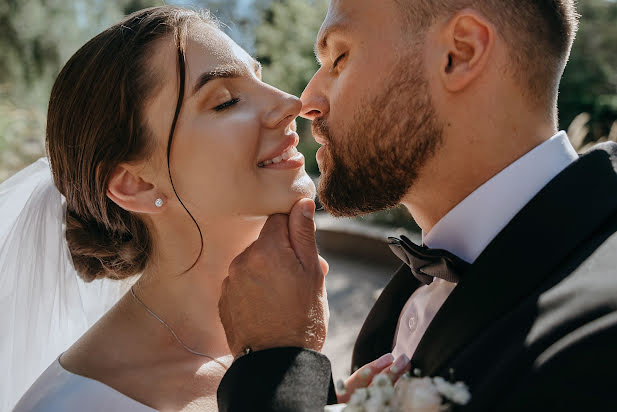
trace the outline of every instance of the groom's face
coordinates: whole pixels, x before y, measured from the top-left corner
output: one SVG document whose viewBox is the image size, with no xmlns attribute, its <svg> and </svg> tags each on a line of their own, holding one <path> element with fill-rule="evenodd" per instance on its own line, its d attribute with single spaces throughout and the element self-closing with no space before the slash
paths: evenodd
<svg viewBox="0 0 617 412">
<path fill-rule="evenodd" d="M 327 210 L 336 215 L 356 215 L 384 209 L 397 205 L 412 186 L 427 159 L 434 154 L 441 140 L 441 129 L 434 111 L 424 70 L 424 42 L 407 27 L 399 5 L 393 0 L 382 0 L 377 7 L 372 0 L 332 0 L 325 20 L 319 32 L 316 44 L 316 54 L 322 66 L 303 92 L 303 116 L 313 121 L 313 135 L 322 146 L 317 155 L 322 177 L 319 189 L 320 198 Z"/>
</svg>

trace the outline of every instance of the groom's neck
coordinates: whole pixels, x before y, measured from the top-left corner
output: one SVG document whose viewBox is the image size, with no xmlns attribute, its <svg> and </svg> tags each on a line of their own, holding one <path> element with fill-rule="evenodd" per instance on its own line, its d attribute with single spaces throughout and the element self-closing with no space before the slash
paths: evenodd
<svg viewBox="0 0 617 412">
<path fill-rule="evenodd" d="M 424 165 L 410 191 L 402 201 L 424 232 L 428 233 L 437 222 L 459 203 L 487 181 L 534 148 L 558 132 L 551 119 L 533 112 L 510 106 L 499 111 L 483 112 L 481 108 L 475 114 L 453 116 L 444 131 L 443 143 L 432 158 Z"/>
</svg>

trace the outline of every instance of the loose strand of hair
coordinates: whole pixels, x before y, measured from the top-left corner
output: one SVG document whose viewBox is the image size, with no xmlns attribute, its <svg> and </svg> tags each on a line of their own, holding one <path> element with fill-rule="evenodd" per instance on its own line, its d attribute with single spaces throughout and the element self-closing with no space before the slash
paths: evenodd
<svg viewBox="0 0 617 412">
<path fill-rule="evenodd" d="M 201 257 L 203 253 L 204 245 L 204 241 L 202 231 L 198 223 L 192 214 L 188 209 L 180 197 L 176 190 L 172 176 L 170 165 L 170 157 L 172 144 L 176 126 L 183 102 L 185 85 L 185 56 L 180 39 L 181 37 L 180 30 L 176 34 L 176 39 L 178 50 L 178 60 L 180 80 L 178 98 L 175 112 L 168 140 L 167 153 L 167 163 L 169 179 L 174 193 L 176 197 L 195 225 L 199 233 L 200 239 L 200 251 L 196 259 L 192 265 L 180 275 L 184 274 L 194 268 Z"/>
</svg>

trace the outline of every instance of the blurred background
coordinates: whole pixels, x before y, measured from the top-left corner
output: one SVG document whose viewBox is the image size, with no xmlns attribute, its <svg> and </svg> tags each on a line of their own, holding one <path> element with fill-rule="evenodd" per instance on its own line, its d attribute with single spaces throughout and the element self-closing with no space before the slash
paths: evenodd
<svg viewBox="0 0 617 412">
<path fill-rule="evenodd" d="M 70 56 L 89 39 L 127 14 L 142 8 L 164 4 L 159 0 L 0 0 L 0 182 L 44 154 L 45 118 L 50 89 L 60 69 Z M 320 245 L 332 268 L 328 281 L 332 317 L 326 351 L 335 360 L 334 376 L 343 377 L 348 367 L 352 343 L 364 317 L 398 262 L 385 257 L 387 247 L 375 241 L 404 228 L 418 236 L 417 228 L 404 209 L 398 209 L 337 223 L 323 214 L 318 221 Z M 313 52 L 314 39 L 327 10 L 328 0 L 171 0 L 167 3 L 196 8 L 209 8 L 225 25 L 227 33 L 263 63 L 263 80 L 295 95 L 300 95 L 318 67 Z M 580 28 L 561 86 L 559 100 L 560 128 L 568 131 L 575 147 L 581 152 L 594 142 L 617 139 L 617 4 L 616 0 L 579 0 L 579 11 L 582 16 Z M 317 179 L 319 174 L 314 155 L 317 147 L 310 135 L 310 124 L 299 119 L 300 150 L 306 155 L 308 172 Z"/>
</svg>

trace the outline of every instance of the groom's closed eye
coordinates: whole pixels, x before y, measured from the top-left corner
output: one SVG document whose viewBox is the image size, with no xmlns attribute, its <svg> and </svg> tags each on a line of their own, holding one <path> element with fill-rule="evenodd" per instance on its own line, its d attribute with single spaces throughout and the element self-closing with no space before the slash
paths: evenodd
<svg viewBox="0 0 617 412">
<path fill-rule="evenodd" d="M 331 42 L 332 38 L 349 38 L 350 29 L 348 25 L 344 21 L 340 21 L 321 29 L 320 36 L 315 44 L 314 53 L 319 64 L 322 65 L 322 60 L 324 56 L 328 55 L 328 50 L 332 45 L 328 43 Z"/>
<path fill-rule="evenodd" d="M 344 53 L 337 57 L 332 66 L 330 70 L 332 71 L 336 69 L 343 60 L 347 57 L 347 53 Z"/>
</svg>

